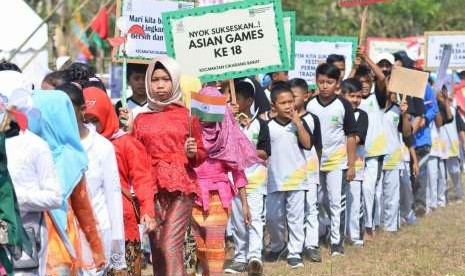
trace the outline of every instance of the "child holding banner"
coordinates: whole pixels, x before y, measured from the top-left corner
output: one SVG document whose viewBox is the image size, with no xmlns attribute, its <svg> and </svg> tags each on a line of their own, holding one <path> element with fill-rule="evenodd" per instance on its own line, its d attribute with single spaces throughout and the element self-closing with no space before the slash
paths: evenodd
<svg viewBox="0 0 465 276">
<path fill-rule="evenodd" d="M 403 146 L 399 133 L 401 133 L 403 140 L 407 147 L 412 146 L 412 129 L 409 123 L 408 105 L 406 101 L 402 101 L 399 106 L 396 99 L 397 95 L 392 92 L 388 98 L 387 107 L 384 114 L 384 127 L 388 142 L 387 147 L 387 155 L 384 156 L 383 163 L 382 191 L 381 195 L 382 201 L 382 206 L 380 206 L 383 229 L 387 232 L 396 232 L 399 228 L 400 190 L 400 171 L 403 160 L 402 150 Z"/>
<path fill-rule="evenodd" d="M 319 197 L 321 202 L 330 216 L 331 224 L 331 255 L 335 256 L 344 254 L 343 246 L 345 231 L 345 185 L 354 179 L 355 175 L 355 163 L 356 141 L 355 137 L 357 133 L 356 123 L 352 106 L 344 99 L 336 95 L 340 85 L 340 71 L 336 66 L 326 63 L 318 65 L 316 72 L 316 80 L 319 91 L 318 95 L 310 100 L 307 106 L 307 110 L 318 116 L 321 124 L 322 142 L 322 152 L 320 172 L 320 183 L 321 187 Z"/>
<path fill-rule="evenodd" d="M 303 227 L 304 223 L 305 193 L 309 188 L 307 165 L 307 160 L 303 150 L 311 150 L 316 141 L 320 139 L 317 132 L 313 133 L 305 120 L 299 114 L 294 105 L 294 98 L 290 86 L 283 84 L 276 84 L 271 91 L 271 98 L 272 106 L 277 116 L 268 122 L 271 144 L 271 155 L 269 159 L 268 174 L 269 179 L 267 188 L 268 192 L 266 207 L 267 211 L 267 226 L 270 237 L 270 251 L 264 260 L 274 263 L 288 252 L 287 257 L 288 265 L 292 268 L 303 267 L 301 254 L 303 249 L 305 236 Z M 287 246 L 285 240 L 285 234 L 286 220 L 289 234 L 289 240 Z"/>
<path fill-rule="evenodd" d="M 306 191 L 305 198 L 305 217 L 304 224 L 305 234 L 304 249 L 303 253 L 305 258 L 315 262 L 321 262 L 321 258 L 319 246 L 318 196 L 319 174 L 319 155 L 321 155 L 321 138 L 313 141 L 314 147 L 310 150 L 303 150 L 307 161 L 308 184 L 309 189 Z M 314 137 L 321 137 L 321 131 L 319 119 L 314 115 L 306 111 L 305 104 L 309 97 L 308 86 L 305 80 L 298 78 L 290 80 L 290 85 L 294 96 L 295 104 L 295 109 L 306 122 L 312 132 Z"/>
<path fill-rule="evenodd" d="M 357 53 L 358 57 L 355 63 L 355 73 L 354 78 L 362 83 L 362 95 L 363 99 L 359 108 L 366 112 L 369 118 L 368 130 L 366 135 L 365 146 L 366 155 L 365 156 L 365 170 L 364 181 L 362 187 L 365 207 L 364 211 L 365 231 L 365 240 L 370 242 L 373 238 L 375 226 L 373 222 L 374 218 L 374 206 L 380 205 L 379 199 L 375 196 L 375 192 L 381 177 L 382 159 L 386 153 L 387 138 L 383 126 L 384 108 L 386 104 L 386 87 L 385 76 L 380 67 L 370 59 L 363 50 L 359 48 Z M 394 62 L 394 57 L 391 55 L 384 55 L 377 58 L 384 62 Z M 363 60 L 366 64 L 360 64 Z M 374 93 L 372 91 L 374 85 Z"/>
<path fill-rule="evenodd" d="M 225 273 L 241 273 L 247 270 L 250 275 L 261 275 L 263 271 L 262 261 L 263 237 L 264 223 L 263 218 L 265 211 L 265 204 L 267 177 L 267 168 L 262 164 L 255 164 L 245 170 L 246 175 L 248 182 L 246 189 L 247 193 L 247 200 L 249 207 L 251 218 L 251 224 L 248 228 L 244 226 L 244 221 L 240 196 L 236 196 L 232 204 L 231 223 L 233 228 L 232 235 L 234 239 L 235 247 L 235 253 L 233 263 L 225 269 Z M 244 115 L 240 119 L 239 123 L 243 132 L 247 137 L 256 147 L 258 156 L 264 160 L 267 160 L 271 153 L 270 139 L 268 127 L 267 123 L 251 113 L 251 108 L 254 101 L 254 88 L 248 81 L 241 81 L 236 86 L 237 102 L 239 109 L 239 113 Z"/>
<path fill-rule="evenodd" d="M 180 68 L 176 61 L 168 57 L 160 57 L 155 59 L 149 64 L 146 75 L 148 106 L 135 118 L 133 134 L 144 146 L 151 159 L 151 167 L 154 184 L 158 190 L 155 202 L 156 218 L 160 225 L 157 232 L 150 235 L 152 246 L 154 275 L 186 275 L 183 258 L 184 248 L 183 243 L 187 227 L 191 218 L 194 195 L 199 195 L 198 178 L 193 168 L 200 165 L 206 158 L 206 152 L 203 146 L 199 121 L 190 118 L 189 112 L 182 104 L 182 92 L 180 86 Z"/>
</svg>

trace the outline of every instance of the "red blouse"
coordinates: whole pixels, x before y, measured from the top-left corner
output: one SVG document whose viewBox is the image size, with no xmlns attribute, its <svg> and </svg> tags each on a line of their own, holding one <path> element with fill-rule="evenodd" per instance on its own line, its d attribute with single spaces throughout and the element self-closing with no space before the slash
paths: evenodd
<svg viewBox="0 0 465 276">
<path fill-rule="evenodd" d="M 193 168 L 198 166 L 207 158 L 207 153 L 203 145 L 199 120 L 196 117 L 192 118 L 192 137 L 195 138 L 197 145 L 197 155 L 193 158 L 188 160 L 184 147 L 186 139 L 189 137 L 189 111 L 184 107 L 174 105 L 170 105 L 161 112 L 155 113 L 146 113 L 140 114 L 135 118 L 133 135 L 145 146 L 147 152 L 151 158 L 152 164 L 152 175 L 158 190 L 163 189 L 169 192 L 180 191 L 185 194 L 190 194 L 194 193 L 199 196 L 199 189 L 197 176 Z"/>
<path fill-rule="evenodd" d="M 124 135 L 112 140 L 115 149 L 118 165 L 121 187 L 130 192 L 132 186 L 135 194 L 140 204 L 141 216 L 146 214 L 154 218 L 154 197 L 157 190 L 154 185 L 152 176 L 150 170 L 150 160 L 143 145 L 136 139 L 130 135 Z M 140 236 L 134 208 L 131 201 L 127 197 L 123 195 L 123 211 L 125 231 L 125 239 L 131 241 L 140 241 Z"/>
</svg>

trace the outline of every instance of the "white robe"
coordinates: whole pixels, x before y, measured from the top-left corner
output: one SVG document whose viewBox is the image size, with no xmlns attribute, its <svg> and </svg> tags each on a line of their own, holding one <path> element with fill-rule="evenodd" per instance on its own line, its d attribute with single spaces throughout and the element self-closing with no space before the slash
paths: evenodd
<svg viewBox="0 0 465 276">
<path fill-rule="evenodd" d="M 88 169 L 86 173 L 86 178 L 87 188 L 98 224 L 107 259 L 107 268 L 122 269 L 126 268 L 125 255 L 125 244 L 122 196 L 118 169 L 115 151 L 112 143 L 97 133 L 92 126 L 87 126 L 89 133 L 87 137 L 81 140 L 83 146 L 87 153 L 89 161 Z M 82 239 L 84 244 L 83 249 L 83 255 L 88 256 L 84 259 L 92 266 L 93 264 L 91 251 L 83 238 Z M 104 275 L 102 270 L 99 274 L 94 270 L 88 270 L 83 273 L 86 275 Z"/>
<path fill-rule="evenodd" d="M 15 190 L 19 205 L 23 226 L 37 229 L 43 212 L 60 206 L 62 202 L 60 190 L 60 185 L 50 149 L 47 143 L 42 139 L 28 130 L 18 135 L 7 139 L 5 143 L 7 156 L 8 168 Z M 48 234 L 45 220 L 42 220 L 40 229 L 41 245 L 39 252 L 39 269 L 24 271 L 15 271 L 15 275 L 45 275 L 48 238 Z"/>
</svg>

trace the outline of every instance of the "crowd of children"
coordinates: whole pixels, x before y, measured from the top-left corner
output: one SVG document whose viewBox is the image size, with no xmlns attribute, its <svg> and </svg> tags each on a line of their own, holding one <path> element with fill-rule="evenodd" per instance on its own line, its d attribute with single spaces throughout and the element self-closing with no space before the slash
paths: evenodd
<svg viewBox="0 0 465 276">
<path fill-rule="evenodd" d="M 201 121 L 189 113 L 189 93 L 194 92 L 210 97 L 222 97 L 232 92 L 228 85 L 211 83 L 201 86 L 199 82 L 181 74 L 182 69 L 175 60 L 167 57 L 156 58 L 147 66 L 129 64 L 127 78 L 133 93 L 126 108 L 119 101 L 114 107 L 104 85 L 88 65 L 76 63 L 46 76 L 40 89 L 34 89 L 18 68 L 6 62 L 0 64 L 1 123 L 0 148 L 0 170 L 6 188 L 10 173 L 13 190 L 4 190 L 1 208 L 10 208 L 9 214 L 0 211 L 0 220 L 9 227 L 6 247 L 0 247 L 0 275 L 140 275 L 145 256 L 153 264 L 153 275 L 186 275 L 194 258 L 197 275 L 217 275 L 246 272 L 250 275 L 262 275 L 264 263 L 286 259 L 290 268 L 304 267 L 304 260 L 322 262 L 320 247 L 327 244 L 331 256 L 344 255 L 344 246 L 361 246 L 376 239 L 377 230 L 394 233 L 404 224 L 413 224 L 420 217 L 463 197 L 460 179 L 462 146 L 465 142 L 464 114 L 454 99 L 454 87 L 445 85 L 436 90 L 428 83 L 423 100 L 386 91 L 393 65 L 413 68 L 413 63 L 405 52 L 379 54 L 374 61 L 359 48 L 352 72 L 347 72 L 344 56 L 332 55 L 316 69 L 316 87 L 311 90 L 304 79 L 288 79 L 287 71 L 268 74 L 271 82 L 264 87 L 253 77 L 234 80 L 237 101 L 229 104 L 221 122 Z M 230 237 L 234 245 L 232 260 L 226 265 L 225 245 Z M 448 178 L 453 184 L 455 199 L 448 192 Z M 148 234 L 148 245 L 144 246 L 144 233 Z M 462 81 L 455 88 L 460 89 L 465 86 Z"/>
</svg>

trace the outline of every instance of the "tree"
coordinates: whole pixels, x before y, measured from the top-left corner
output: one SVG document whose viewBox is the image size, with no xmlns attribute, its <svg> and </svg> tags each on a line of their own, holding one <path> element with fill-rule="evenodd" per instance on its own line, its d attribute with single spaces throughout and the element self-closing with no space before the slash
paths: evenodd
<svg viewBox="0 0 465 276">
<path fill-rule="evenodd" d="M 446 0 L 442 1 L 432 0 L 393 0 L 392 2 L 380 3 L 369 6 L 369 23 L 368 36 L 393 37 L 401 37 L 421 35 L 426 31 L 445 30 L 465 30 L 465 22 L 463 19 L 463 2 L 460 0 Z M 342 8 L 338 7 L 336 0 L 282 0 L 283 10 L 295 10 L 297 13 L 297 33 L 304 35 L 340 35 L 357 36 L 359 31 L 361 7 Z"/>
</svg>

